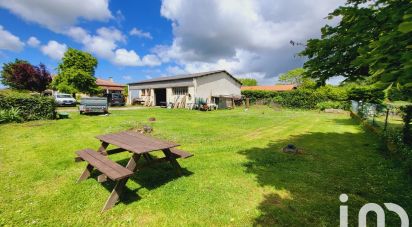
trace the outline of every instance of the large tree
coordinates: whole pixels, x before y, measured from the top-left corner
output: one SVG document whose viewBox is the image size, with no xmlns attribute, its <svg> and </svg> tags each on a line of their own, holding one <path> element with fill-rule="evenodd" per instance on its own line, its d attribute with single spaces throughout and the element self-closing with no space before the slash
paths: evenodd
<svg viewBox="0 0 412 227">
<path fill-rule="evenodd" d="M 302 68 L 296 68 L 291 70 L 290 70 L 287 72 L 280 75 L 278 79 L 282 84 L 293 84 L 298 86 L 307 87 L 313 87 L 315 86 L 315 82 L 311 79 L 306 77 L 305 74 L 305 70 Z"/>
<path fill-rule="evenodd" d="M 95 69 L 98 63 L 96 58 L 89 53 L 78 50 L 71 48 L 69 48 L 65 53 L 61 61 L 58 66 L 58 75 L 54 79 L 52 84 L 54 88 L 61 92 L 70 93 L 77 93 L 79 92 L 89 94 L 96 94 L 99 90 L 95 82 L 96 78 L 94 77 Z"/>
<path fill-rule="evenodd" d="M 244 86 L 257 86 L 258 84 L 257 80 L 252 78 L 240 78 L 238 79 L 242 84 Z"/>
<path fill-rule="evenodd" d="M 3 64 L 0 81 L 11 88 L 18 90 L 26 90 L 40 92 L 45 91 L 52 80 L 52 78 L 49 72 L 46 68 L 44 64 L 39 64 L 39 66 L 35 66 L 31 65 L 28 61 L 17 59 L 13 62 Z"/>
<path fill-rule="evenodd" d="M 326 80 L 334 76 L 343 76 L 349 81 L 366 80 L 369 84 L 374 84 L 383 89 L 395 84 L 404 88 L 412 87 L 412 67 L 411 58 L 412 36 L 411 32 L 412 10 L 412 2 L 408 0 L 348 0 L 345 6 L 340 7 L 329 15 L 329 19 L 337 18 L 341 21 L 335 26 L 326 26 L 321 29 L 321 39 L 308 39 L 306 49 L 299 54 L 308 57 L 308 61 L 304 65 L 306 75 L 314 79 L 320 84 L 324 84 Z"/>
</svg>

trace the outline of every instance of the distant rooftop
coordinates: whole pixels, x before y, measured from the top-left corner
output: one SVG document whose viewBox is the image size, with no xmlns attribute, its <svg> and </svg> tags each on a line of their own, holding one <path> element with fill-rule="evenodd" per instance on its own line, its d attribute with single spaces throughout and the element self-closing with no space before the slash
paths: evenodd
<svg viewBox="0 0 412 227">
<path fill-rule="evenodd" d="M 97 78 L 96 81 L 96 85 L 97 85 L 102 88 L 105 89 L 109 90 L 113 90 L 122 91 L 126 85 L 122 84 L 115 83 L 112 79 L 107 80 L 99 78 Z"/>
<path fill-rule="evenodd" d="M 127 86 L 123 84 L 119 84 L 112 81 L 114 80 L 108 79 L 110 80 L 100 79 L 102 78 L 97 78 L 96 80 L 96 84 L 99 86 L 115 86 L 122 87 Z"/>
<path fill-rule="evenodd" d="M 240 83 L 241 85 L 241 82 L 225 70 L 217 70 L 215 71 L 201 72 L 199 73 L 187 74 L 172 76 L 163 77 L 159 77 L 151 79 L 143 80 L 135 82 L 129 83 L 129 85 L 133 85 L 140 84 L 156 82 L 165 81 L 178 80 L 192 78 L 200 77 L 218 73 L 224 72 L 226 73 L 236 81 Z"/>
<path fill-rule="evenodd" d="M 256 90 L 273 91 L 287 91 L 292 90 L 297 88 L 297 86 L 292 84 L 287 84 L 289 85 L 278 85 L 260 86 L 243 86 L 242 85 L 241 90 Z"/>
</svg>

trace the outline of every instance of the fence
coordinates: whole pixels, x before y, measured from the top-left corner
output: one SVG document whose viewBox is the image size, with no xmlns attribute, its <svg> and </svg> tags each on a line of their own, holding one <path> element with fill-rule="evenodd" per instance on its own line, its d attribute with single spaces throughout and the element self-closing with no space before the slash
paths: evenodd
<svg viewBox="0 0 412 227">
<path fill-rule="evenodd" d="M 399 107 L 390 105 L 383 105 L 363 102 L 361 101 L 355 101 L 351 100 L 351 111 L 356 114 L 361 118 L 371 125 L 378 128 L 382 132 L 389 130 L 401 130 L 403 126 L 403 121 L 401 116 L 401 112 Z"/>
</svg>

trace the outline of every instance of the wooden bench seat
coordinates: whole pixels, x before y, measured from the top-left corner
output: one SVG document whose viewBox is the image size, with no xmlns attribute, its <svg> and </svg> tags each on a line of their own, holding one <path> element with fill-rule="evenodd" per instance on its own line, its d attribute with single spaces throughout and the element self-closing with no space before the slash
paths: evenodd
<svg viewBox="0 0 412 227">
<path fill-rule="evenodd" d="M 82 159 L 98 170 L 112 180 L 115 181 L 129 177 L 134 174 L 133 173 L 133 172 L 111 160 L 102 154 L 91 149 L 86 149 L 78 151 L 75 153 Z"/>
<path fill-rule="evenodd" d="M 185 151 L 174 148 L 171 148 L 170 150 L 172 154 L 173 155 L 177 157 L 175 158 L 181 158 L 183 159 L 188 158 L 193 156 L 194 155 Z"/>
</svg>

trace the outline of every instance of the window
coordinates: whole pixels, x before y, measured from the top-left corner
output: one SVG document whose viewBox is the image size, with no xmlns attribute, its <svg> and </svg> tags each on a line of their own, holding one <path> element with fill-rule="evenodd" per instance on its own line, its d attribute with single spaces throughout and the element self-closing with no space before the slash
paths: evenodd
<svg viewBox="0 0 412 227">
<path fill-rule="evenodd" d="M 188 92 L 188 87 L 175 87 L 177 88 L 172 88 L 173 95 L 186 95 Z"/>
<path fill-rule="evenodd" d="M 72 96 L 67 94 L 63 94 L 65 95 L 57 95 L 57 98 L 72 98 Z"/>
<path fill-rule="evenodd" d="M 142 89 L 141 92 L 141 96 L 150 96 L 150 93 L 151 89 Z"/>
</svg>

